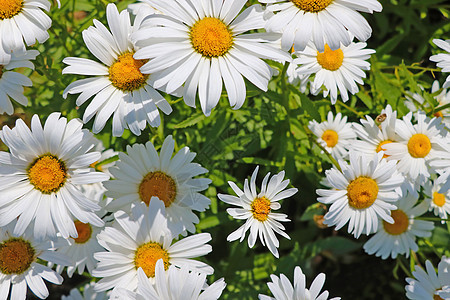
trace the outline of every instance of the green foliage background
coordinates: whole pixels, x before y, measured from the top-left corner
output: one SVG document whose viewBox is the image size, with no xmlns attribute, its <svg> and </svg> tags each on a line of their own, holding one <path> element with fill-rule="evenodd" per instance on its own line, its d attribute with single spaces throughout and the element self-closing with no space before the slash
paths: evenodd
<svg viewBox="0 0 450 300">
<path fill-rule="evenodd" d="M 404 278 L 410 274 L 412 265 L 430 258 L 435 266 L 443 254 L 450 255 L 449 225 L 435 222 L 436 228 L 432 238 L 419 240 L 421 250 L 409 259 L 384 260 L 365 254 L 361 247 L 368 237 L 356 240 L 344 230 L 337 232 L 331 228 L 320 229 L 312 217 L 324 214 L 324 208 L 316 202 L 316 190 L 325 170 L 332 166 L 331 159 L 320 151 L 306 125 L 311 120 L 323 121 L 328 111 L 341 112 L 354 122 L 368 114 L 374 117 L 389 103 L 401 116 L 409 112 L 403 103 L 406 91 L 421 93 L 434 108 L 437 104 L 432 95 L 418 88 L 419 83 L 428 91 L 435 77 L 443 83 L 445 77 L 428 58 L 441 51 L 431 43 L 432 38 L 448 39 L 450 30 L 449 16 L 450 6 L 445 0 L 381 0 L 383 11 L 374 15 L 364 14 L 373 28 L 373 36 L 368 42 L 368 47 L 378 51 L 371 59 L 371 69 L 360 92 L 345 104 L 340 101 L 333 107 L 328 99 L 301 94 L 297 88 L 287 83 L 283 65 L 271 63 L 281 73 L 271 81 L 268 92 L 262 92 L 248 82 L 247 101 L 240 110 L 231 110 L 225 94 L 209 118 L 202 115 L 201 110 L 188 107 L 182 100 L 167 96 L 174 110 L 171 115 L 164 117 L 160 128 L 147 128 L 138 138 L 127 131 L 121 138 L 111 137 L 111 121 L 97 137 L 107 146 L 123 152 L 129 144 L 151 142 L 160 146 L 167 135 L 173 135 L 179 148 L 186 145 L 198 153 L 195 160 L 209 170 L 208 176 L 213 182 L 205 194 L 212 200 L 211 209 L 201 215 L 198 232 L 211 232 L 213 251 L 205 260 L 215 269 L 214 280 L 225 276 L 227 286 L 222 299 L 256 299 L 259 293 L 270 294 L 266 284 L 271 273 L 283 273 L 292 279 L 294 266 L 300 265 L 307 275 L 309 285 L 316 273 L 325 272 L 327 276 L 324 288 L 329 290 L 331 296 L 340 296 L 344 299 L 404 299 Z M 16 115 L 29 120 L 32 114 L 38 113 L 43 121 L 52 111 L 60 111 L 69 118 L 81 117 L 87 105 L 75 107 L 76 96 L 71 95 L 64 101 L 61 95 L 66 86 L 83 76 L 62 75 L 63 58 L 72 56 L 96 59 L 88 51 L 82 39 L 81 32 L 91 25 L 94 18 L 106 24 L 105 7 L 110 2 L 116 3 L 120 11 L 132 1 L 80 0 L 62 0 L 62 9 L 52 8 L 50 14 L 53 21 L 48 42 L 35 46 L 41 53 L 35 62 L 36 71 L 23 71 L 33 80 L 33 87 L 26 90 L 26 95 L 30 100 L 29 106 L 18 110 Z M 253 249 L 249 249 L 246 242 L 226 242 L 226 236 L 240 226 L 240 221 L 231 219 L 226 212 L 227 205 L 217 200 L 217 193 L 233 193 L 226 182 L 232 180 L 242 187 L 245 178 L 249 176 L 257 164 L 261 166 L 258 185 L 266 172 L 276 173 L 283 170 L 299 192 L 289 199 L 284 199 L 280 212 L 288 214 L 292 222 L 285 225 L 292 240 L 280 239 L 280 259 L 274 258 L 271 253 L 258 242 Z M 84 277 L 76 277 L 59 288 L 51 287 L 51 298 L 86 281 Z M 13 119 L 2 116 L 3 124 L 13 125 Z M 85 126 L 92 129 L 92 122 Z M 251 0 L 248 5 L 257 1 Z"/>
</svg>

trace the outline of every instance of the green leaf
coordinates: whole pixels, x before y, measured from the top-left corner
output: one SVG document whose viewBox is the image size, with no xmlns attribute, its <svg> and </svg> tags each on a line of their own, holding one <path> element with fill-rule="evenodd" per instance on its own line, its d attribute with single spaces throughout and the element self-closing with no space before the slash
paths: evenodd
<svg viewBox="0 0 450 300">
<path fill-rule="evenodd" d="M 177 129 L 189 127 L 194 125 L 204 120 L 207 117 L 201 112 L 197 112 L 185 120 L 172 127 L 175 129 Z"/>
</svg>

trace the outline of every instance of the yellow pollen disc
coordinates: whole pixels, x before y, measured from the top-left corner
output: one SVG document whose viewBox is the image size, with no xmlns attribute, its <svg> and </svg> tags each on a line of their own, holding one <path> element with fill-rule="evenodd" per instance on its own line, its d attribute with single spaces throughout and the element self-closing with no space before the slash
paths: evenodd
<svg viewBox="0 0 450 300">
<path fill-rule="evenodd" d="M 64 184 L 68 176 L 66 168 L 64 163 L 55 156 L 48 154 L 40 157 L 36 159 L 34 163 L 32 163 L 28 170 L 28 177 L 32 185 L 43 193 L 46 194 L 50 194 L 59 190 Z"/>
<path fill-rule="evenodd" d="M 254 218 L 259 221 L 262 222 L 267 220 L 269 215 L 271 211 L 270 204 L 272 203 L 266 197 L 263 197 L 259 198 L 255 198 L 251 204 L 251 210 Z"/>
<path fill-rule="evenodd" d="M 228 52 L 233 45 L 233 37 L 231 32 L 227 26 L 219 19 L 212 17 L 205 17 L 194 24 L 190 30 L 190 37 L 193 48 L 199 53 L 208 58 L 223 56 Z"/>
<path fill-rule="evenodd" d="M 137 270 L 140 266 L 148 277 L 155 277 L 155 269 L 156 263 L 159 259 L 163 259 L 165 271 L 169 268 L 170 264 L 169 260 L 169 256 L 166 250 L 165 251 L 159 243 L 149 242 L 138 247 L 135 253 L 134 262 Z"/>
<path fill-rule="evenodd" d="M 343 51 L 340 49 L 335 50 L 331 50 L 329 46 L 325 44 L 325 49 L 323 53 L 317 52 L 317 60 L 320 65 L 325 69 L 332 71 L 335 71 L 339 69 L 342 65 L 344 57 Z"/>
<path fill-rule="evenodd" d="M 441 207 L 443 207 L 444 206 L 446 202 L 445 195 L 437 192 L 434 192 L 433 195 L 433 203 L 438 206 Z"/>
<path fill-rule="evenodd" d="M 383 150 L 384 152 L 385 150 L 382 146 L 386 145 L 387 144 L 394 142 L 390 140 L 386 140 L 381 142 L 380 142 L 377 147 L 376 150 L 377 153 Z M 383 157 L 384 158 L 389 157 L 389 155 L 384 154 Z"/>
<path fill-rule="evenodd" d="M 164 202 L 165 206 L 169 207 L 175 199 L 176 195 L 176 184 L 174 180 L 169 176 L 164 173 L 159 171 L 155 171 L 147 174 L 143 179 L 139 186 L 139 195 L 141 200 L 148 206 L 152 196 L 157 197 Z"/>
<path fill-rule="evenodd" d="M 75 243 L 80 244 L 86 243 L 91 237 L 92 233 L 92 229 L 91 225 L 87 223 L 83 223 L 79 221 L 75 221 L 75 226 L 78 234 L 78 238 L 74 238 Z"/>
<path fill-rule="evenodd" d="M 332 3 L 332 0 L 291 0 L 295 6 L 304 11 L 311 12 L 317 12 L 321 11 L 326 8 L 326 7 Z"/>
<path fill-rule="evenodd" d="M 415 158 L 423 158 L 428 155 L 431 149 L 431 144 L 430 140 L 426 135 L 422 134 L 414 134 L 409 140 L 407 145 L 410 155 Z"/>
<path fill-rule="evenodd" d="M 409 219 L 407 215 L 401 210 L 394 210 L 391 212 L 391 216 L 394 220 L 393 224 L 388 223 L 385 221 L 383 221 L 383 225 L 384 229 L 388 234 L 395 235 L 399 235 L 403 233 L 408 230 L 409 224 Z"/>
<path fill-rule="evenodd" d="M 338 134 L 333 130 L 327 130 L 323 133 L 322 138 L 322 140 L 326 142 L 327 146 L 331 148 L 335 146 L 338 142 Z"/>
<path fill-rule="evenodd" d="M 139 69 L 148 61 L 146 60 L 137 60 L 132 57 L 134 53 L 128 52 L 119 56 L 117 60 L 109 67 L 109 79 L 114 87 L 120 90 L 127 91 L 131 91 L 139 89 L 144 86 L 150 74 L 142 74 Z"/>
<path fill-rule="evenodd" d="M 32 263 L 35 259 L 35 253 L 34 249 L 29 242 L 24 240 L 20 238 L 11 238 L 7 240 L 0 244 L 0 269 L 1 273 L 6 274 L 20 274 L 28 270 Z"/>
<path fill-rule="evenodd" d="M 350 182 L 347 188 L 347 196 L 349 201 L 349 205 L 354 208 L 359 209 L 364 209 L 370 207 L 374 203 L 377 198 L 378 192 L 379 191 L 377 183 L 373 179 L 368 177 L 361 176 Z"/>
<path fill-rule="evenodd" d="M 22 11 L 23 7 L 23 0 L 0 0 L 0 20 L 8 19 L 13 17 Z"/>
</svg>

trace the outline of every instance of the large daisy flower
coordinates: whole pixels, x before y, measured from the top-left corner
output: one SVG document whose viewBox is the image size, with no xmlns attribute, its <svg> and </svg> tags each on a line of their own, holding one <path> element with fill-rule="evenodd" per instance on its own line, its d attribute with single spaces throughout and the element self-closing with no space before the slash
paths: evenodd
<svg viewBox="0 0 450 300">
<path fill-rule="evenodd" d="M 90 151 L 95 143 L 95 137 L 87 130 L 82 128 L 82 123 L 77 118 L 67 122 L 66 118 L 60 117 L 60 113 L 52 113 L 47 119 L 43 128 L 37 114 L 31 118 L 31 131 L 21 119 L 17 120 L 14 129 L 4 126 L 0 134 L 0 138 L 8 147 L 10 152 L 0 152 L 0 178 L 2 183 L 0 187 L 0 226 L 3 226 L 18 218 L 14 233 L 20 235 L 32 222 L 34 226 L 35 237 L 42 238 L 46 236 L 55 237 L 58 231 L 65 239 L 70 236 L 77 237 L 77 231 L 73 220 L 77 219 L 84 223 L 90 223 L 96 226 L 102 226 L 103 222 L 94 212 L 101 209 L 96 203 L 81 193 L 79 185 L 100 182 L 106 180 L 110 177 L 102 172 L 96 172 L 88 166 L 101 156 L 98 152 Z"/>
<path fill-rule="evenodd" d="M 324 50 L 319 50 L 311 41 L 303 51 L 293 52 L 297 57 L 293 63 L 299 67 L 295 70 L 300 75 L 304 75 L 308 76 L 315 74 L 314 79 L 311 84 L 311 93 L 316 95 L 323 90 L 323 97 L 330 95 L 332 105 L 336 103 L 339 91 L 342 101 L 345 102 L 349 100 L 348 91 L 353 95 L 359 91 L 357 83 L 363 85 L 364 83 L 362 79 L 366 77 L 364 70 L 370 70 L 370 63 L 366 61 L 376 50 L 368 49 L 364 49 L 367 43 L 351 43 L 347 46 L 342 45 L 335 50 L 331 50 L 327 43 Z"/>
<path fill-rule="evenodd" d="M 348 232 L 353 234 L 357 238 L 363 233 L 369 234 L 377 231 L 380 218 L 390 224 L 395 222 L 391 215 L 391 211 L 396 209 L 395 203 L 399 198 L 401 192 L 400 187 L 404 180 L 403 176 L 396 171 L 396 161 L 386 161 L 383 157 L 383 152 L 379 152 L 369 159 L 366 156 L 356 152 L 349 152 L 350 164 L 340 160 L 339 162 L 342 172 L 334 167 L 326 172 L 327 181 L 333 187 L 327 190 L 318 188 L 317 193 L 319 196 L 318 201 L 325 204 L 332 204 L 324 217 L 325 219 L 324 224 L 331 226 L 336 224 L 336 230 L 338 230 L 348 223 Z"/>
<path fill-rule="evenodd" d="M 24 90 L 23 86 L 32 86 L 32 83 L 30 79 L 22 74 L 10 70 L 17 68 L 21 68 L 26 67 L 34 70 L 34 64 L 29 60 L 34 60 L 40 52 L 36 50 L 29 50 L 23 52 L 17 51 L 12 53 L 10 57 L 9 63 L 5 64 L 0 63 L 0 114 L 6 113 L 11 116 L 14 112 L 14 108 L 11 101 L 11 98 L 20 104 L 25 106 L 28 104 L 28 100 L 23 94 Z"/>
<path fill-rule="evenodd" d="M 42 299 L 47 298 L 49 294 L 48 290 L 43 280 L 44 279 L 55 284 L 60 284 L 64 281 L 61 276 L 50 268 L 40 263 L 38 259 L 58 264 L 67 265 L 71 261 L 66 257 L 54 252 L 55 248 L 63 244 L 63 240 L 59 240 L 55 242 L 50 240 L 36 240 L 32 231 L 29 228 L 19 235 L 13 233 L 16 221 L 13 222 L 5 227 L 0 228 L 0 299 L 6 300 L 10 293 L 10 299 L 19 300 L 26 300 L 27 285 L 33 293 L 38 297 Z"/>
<path fill-rule="evenodd" d="M 268 286 L 274 297 L 272 297 L 265 295 L 259 294 L 259 300 L 327 300 L 329 295 L 328 291 L 321 292 L 326 277 L 324 273 L 320 273 L 312 282 L 310 288 L 306 288 L 306 277 L 299 266 L 296 266 L 294 270 L 294 286 L 284 274 L 280 274 L 280 278 L 275 275 L 270 275 L 272 282 L 267 283 Z M 340 297 L 336 297 L 329 300 L 337 300 L 341 299 Z"/>
<path fill-rule="evenodd" d="M 92 132 L 97 133 L 101 131 L 112 114 L 112 127 L 114 136 L 121 136 L 125 128 L 129 128 L 135 135 L 139 135 L 146 127 L 147 123 L 154 127 L 160 126 L 160 118 L 158 108 L 166 114 L 170 114 L 172 110 L 168 102 L 150 85 L 150 75 L 140 73 L 140 68 L 146 61 L 133 59 L 133 56 L 137 49 L 130 39 L 130 35 L 139 27 L 144 15 L 140 14 L 136 18 L 133 25 L 131 25 L 129 13 L 125 10 L 119 13 L 115 4 L 109 4 L 106 9 L 108 22 L 111 32 L 100 22 L 94 19 L 94 25 L 83 31 L 83 38 L 89 50 L 101 63 L 96 62 L 89 59 L 72 57 L 66 58 L 62 61 L 70 66 L 63 69 L 63 74 L 72 74 L 97 76 L 76 81 L 70 84 L 63 93 L 64 99 L 69 94 L 80 94 L 75 103 L 80 106 L 93 96 L 94 97 L 86 109 L 83 116 L 83 123 L 87 122 L 96 115 Z"/>
<path fill-rule="evenodd" d="M 290 221 L 285 214 L 272 212 L 281 208 L 279 201 L 292 196 L 298 191 L 296 188 L 285 189 L 289 184 L 289 180 L 283 180 L 286 172 L 282 171 L 269 179 L 270 173 L 265 176 L 263 180 L 260 192 L 257 194 L 256 183 L 256 179 L 259 168 L 257 165 L 252 175 L 250 181 L 250 185 L 246 178 L 244 182 L 244 192 L 234 183 L 230 181 L 228 183 L 237 196 L 222 194 L 217 195 L 220 200 L 228 204 L 239 206 L 239 208 L 228 208 L 227 211 L 234 219 L 246 219 L 246 223 L 228 236 L 227 239 L 229 242 L 239 239 L 241 243 L 244 239 L 247 231 L 250 230 L 250 234 L 248 238 L 248 246 L 252 249 L 258 237 L 263 245 L 268 247 L 272 254 L 278 258 L 278 250 L 279 242 L 274 233 L 275 232 L 286 238 L 291 239 L 284 231 L 284 227 L 280 222 Z"/>
<path fill-rule="evenodd" d="M 422 269 L 421 267 L 416 265 L 415 270 L 412 274 L 415 278 L 405 278 L 408 284 L 405 288 L 407 298 L 413 300 L 428 300 L 438 299 L 438 294 L 444 295 L 443 288 L 449 285 L 450 281 L 450 258 L 443 256 L 438 265 L 438 271 L 437 275 L 432 263 L 428 260 L 425 262 L 426 270 Z"/>
<path fill-rule="evenodd" d="M 424 193 L 426 196 L 425 200 L 429 207 L 429 211 L 433 211 L 433 213 L 441 218 L 443 223 L 449 218 L 450 212 L 450 186 L 449 173 L 440 176 L 435 180 L 431 184 L 430 180 L 426 182 L 424 187 L 425 187 Z"/>
<path fill-rule="evenodd" d="M 449 53 L 441 53 L 434 55 L 430 57 L 430 61 L 437 62 L 437 67 L 442 68 L 442 72 L 450 72 L 450 40 L 446 40 L 434 39 L 433 42 L 436 45 L 440 48 L 448 52 Z M 446 79 L 445 84 L 444 82 L 443 88 L 449 88 L 450 86 L 450 74 Z"/>
<path fill-rule="evenodd" d="M 265 27 L 269 32 L 282 32 L 282 48 L 286 50 L 290 49 L 293 45 L 296 50 L 304 50 L 308 42 L 312 41 L 316 48 L 322 53 L 325 49 L 325 45 L 328 44 L 332 50 L 339 49 L 341 43 L 345 46 L 349 46 L 352 40 L 349 35 L 349 32 L 361 41 L 365 41 L 371 36 L 372 30 L 369 24 L 357 11 L 373 13 L 373 11 L 380 12 L 382 8 L 381 4 L 375 0 L 267 0 L 259 0 L 260 2 L 268 4 L 266 9 L 269 19 Z M 269 12 L 278 12 L 274 15 Z"/>
<path fill-rule="evenodd" d="M 434 118 L 430 120 L 423 112 L 419 111 L 416 116 L 417 124 L 413 125 L 411 121 L 412 113 L 410 113 L 401 120 L 397 120 L 396 127 L 396 132 L 398 136 L 397 142 L 385 144 L 384 147 L 388 160 L 394 160 L 398 161 L 397 167 L 399 171 L 408 176 L 413 181 L 420 184 L 432 174 L 436 172 L 435 168 L 428 163 L 432 160 L 440 160 L 450 152 L 450 141 L 448 137 L 444 137 L 443 129 L 444 125 L 441 123 L 439 118 Z M 450 159 L 448 162 L 450 167 Z"/>
<path fill-rule="evenodd" d="M 143 47 L 133 56 L 137 59 L 150 59 L 141 69 L 144 74 L 152 74 L 152 78 L 155 88 L 163 88 L 166 92 L 171 93 L 184 85 L 183 96 L 185 103 L 190 106 L 195 107 L 196 96 L 198 92 L 201 107 L 205 115 L 209 115 L 220 99 L 222 91 L 222 81 L 225 86 L 230 104 L 235 109 L 241 108 L 246 98 L 246 88 L 244 77 L 260 89 L 267 91 L 269 81 L 274 73 L 273 69 L 261 59 L 270 59 L 280 61 L 290 61 L 291 57 L 288 53 L 276 48 L 273 42 L 280 37 L 265 33 L 255 33 L 243 34 L 248 31 L 262 29 L 265 23 L 263 16 L 263 8 L 259 5 L 254 5 L 239 13 L 247 1 L 243 0 L 227 0 L 223 1 L 207 0 L 203 1 L 191 0 L 176 0 L 172 1 L 156 0 L 151 4 L 165 15 L 155 14 L 148 17 L 143 23 L 142 28 L 132 37 L 141 42 L 137 44 Z"/>
<path fill-rule="evenodd" d="M 418 196 L 409 194 L 401 198 L 396 203 L 397 209 L 390 212 L 395 222 L 391 224 L 385 221 L 380 222 L 377 233 L 364 244 L 364 250 L 369 254 L 374 254 L 384 259 L 390 257 L 394 259 L 400 254 L 404 254 L 408 258 L 410 251 L 418 251 L 418 246 L 416 242 L 416 237 L 430 237 L 434 228 L 434 222 L 415 219 L 421 216 L 427 211 L 428 207 L 427 203 L 423 202 L 415 206 L 418 200 Z"/>
<path fill-rule="evenodd" d="M 107 190 L 106 195 L 115 199 L 105 208 L 111 211 L 115 211 L 119 209 L 130 212 L 132 203 L 138 203 L 143 202 L 148 206 L 152 197 L 156 197 L 164 202 L 169 226 L 173 234 L 177 235 L 186 231 L 195 232 L 195 224 L 200 221 L 193 211 L 204 211 L 210 204 L 211 200 L 198 192 L 207 189 L 212 180 L 205 178 L 192 178 L 208 171 L 200 165 L 192 162 L 196 154 L 190 151 L 188 147 L 181 148 L 172 159 L 175 143 L 172 136 L 168 136 L 163 143 L 159 156 L 151 142 L 147 142 L 145 145 L 139 144 L 127 147 L 128 154 L 119 153 L 119 160 L 110 171 L 116 179 L 103 183 Z"/>
<path fill-rule="evenodd" d="M 166 270 L 172 265 L 207 274 L 212 274 L 213 270 L 210 266 L 193 258 L 205 255 L 212 251 L 212 247 L 206 243 L 211 240 L 211 235 L 207 233 L 196 234 L 182 239 L 172 244 L 174 237 L 169 230 L 166 217 L 164 202 L 155 197 L 150 201 L 148 209 L 144 203 L 134 205 L 131 216 L 123 211 L 114 212 L 115 221 L 112 227 L 106 227 L 97 237 L 100 244 L 108 251 L 93 254 L 99 262 L 97 267 L 91 274 L 96 277 L 104 277 L 96 285 L 96 291 L 103 291 L 113 288 L 124 288 L 135 292 L 138 285 L 137 270 L 142 267 L 147 277 L 154 279 L 156 262 L 162 258 Z"/>
<path fill-rule="evenodd" d="M 317 137 L 317 141 L 336 159 L 342 159 L 346 157 L 350 146 L 356 138 L 356 135 L 352 127 L 351 123 L 347 123 L 347 116 L 344 116 L 340 113 L 336 114 L 336 117 L 333 117 L 333 113 L 330 111 L 327 116 L 327 120 L 321 123 L 314 120 L 309 122 L 308 127 L 313 133 Z"/>
</svg>

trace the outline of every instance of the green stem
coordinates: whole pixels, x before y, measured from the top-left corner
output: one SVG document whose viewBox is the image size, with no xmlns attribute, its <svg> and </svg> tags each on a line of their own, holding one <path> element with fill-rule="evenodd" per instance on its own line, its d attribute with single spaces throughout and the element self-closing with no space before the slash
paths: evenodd
<svg viewBox="0 0 450 300">
<path fill-rule="evenodd" d="M 307 134 L 309 141 L 313 143 L 319 147 L 327 156 L 334 166 L 341 172 L 342 172 L 342 170 L 339 164 L 325 148 L 315 139 L 315 135 L 313 133 L 307 126 L 303 126 L 304 129 L 306 134 Z"/>
<path fill-rule="evenodd" d="M 356 110 L 353 108 L 349 106 L 343 102 L 339 101 L 338 101 L 335 103 L 347 109 L 355 114 L 359 117 L 365 119 L 364 113 L 361 113 Z"/>
</svg>

